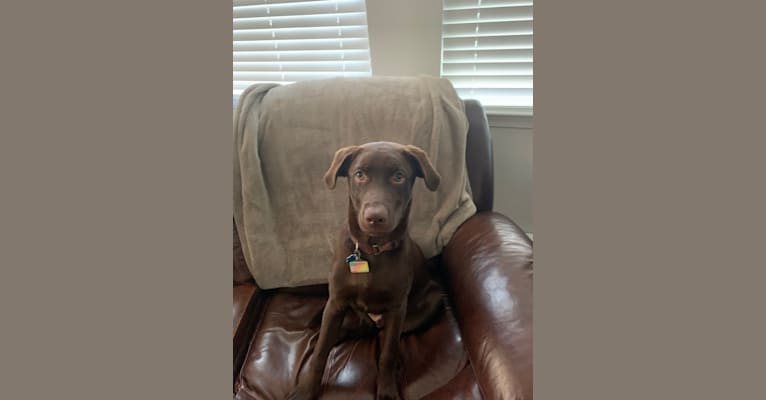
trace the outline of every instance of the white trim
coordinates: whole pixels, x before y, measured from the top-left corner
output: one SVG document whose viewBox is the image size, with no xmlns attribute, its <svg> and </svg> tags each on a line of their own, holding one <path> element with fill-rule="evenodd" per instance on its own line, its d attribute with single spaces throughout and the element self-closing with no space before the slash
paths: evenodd
<svg viewBox="0 0 766 400">
<path fill-rule="evenodd" d="M 511 115 L 495 114 L 487 112 L 488 123 L 490 128 L 507 128 L 526 129 L 533 130 L 533 115 Z"/>
<path fill-rule="evenodd" d="M 487 114 L 497 115 L 520 116 L 533 116 L 533 107 L 523 107 L 501 106 L 495 106 L 485 105 L 484 108 Z"/>
</svg>

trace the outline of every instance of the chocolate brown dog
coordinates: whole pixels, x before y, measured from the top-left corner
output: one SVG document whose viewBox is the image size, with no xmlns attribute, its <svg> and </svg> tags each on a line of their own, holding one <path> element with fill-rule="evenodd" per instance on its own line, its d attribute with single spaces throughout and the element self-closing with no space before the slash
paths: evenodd
<svg viewBox="0 0 766 400">
<path fill-rule="evenodd" d="M 443 301 L 438 285 L 429 277 L 422 252 L 409 236 L 407 228 L 414 184 L 417 177 L 423 178 L 427 188 L 434 191 L 439 187 L 440 178 L 424 151 L 417 147 L 388 142 L 375 142 L 357 146 L 346 147 L 337 151 L 324 179 L 330 189 L 334 189 L 337 176 L 348 177 L 349 202 L 348 209 L 348 227 L 342 231 L 335 250 L 335 258 L 329 279 L 329 297 L 323 312 L 319 336 L 313 357 L 306 367 L 306 373 L 288 396 L 289 400 L 316 399 L 319 393 L 324 369 L 331 348 L 345 337 L 353 336 L 348 321 L 360 318 L 364 328 L 374 331 L 381 328 L 381 352 L 378 362 L 377 399 L 399 399 L 398 378 L 401 371 L 402 358 L 399 342 L 401 334 L 423 326 L 443 308 Z"/>
</svg>

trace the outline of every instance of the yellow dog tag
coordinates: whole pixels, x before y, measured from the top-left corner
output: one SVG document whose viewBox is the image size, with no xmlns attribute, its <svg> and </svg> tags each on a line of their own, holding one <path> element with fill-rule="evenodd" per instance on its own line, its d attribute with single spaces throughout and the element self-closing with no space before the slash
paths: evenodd
<svg viewBox="0 0 766 400">
<path fill-rule="evenodd" d="M 369 266 L 367 261 L 363 260 L 358 260 L 360 261 L 351 261 L 348 263 L 349 267 L 351 273 L 368 273 L 369 271 Z"/>
</svg>

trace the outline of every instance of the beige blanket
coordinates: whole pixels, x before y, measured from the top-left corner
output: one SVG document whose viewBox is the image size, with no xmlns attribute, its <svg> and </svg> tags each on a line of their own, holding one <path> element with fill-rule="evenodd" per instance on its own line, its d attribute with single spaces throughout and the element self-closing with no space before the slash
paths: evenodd
<svg viewBox="0 0 766 400">
<path fill-rule="evenodd" d="M 410 234 L 428 259 L 439 254 L 458 226 L 476 212 L 471 200 L 464 159 L 468 124 L 462 103 L 449 81 L 431 77 L 407 77 L 341 78 L 310 81 L 281 86 L 271 84 L 253 85 L 241 95 L 234 117 L 234 216 L 247 264 L 261 288 L 290 287 L 326 283 L 332 260 L 333 243 L 347 218 L 347 189 L 342 177 L 335 190 L 328 189 L 322 179 L 336 150 L 345 146 L 383 140 L 415 145 L 425 150 L 442 178 L 440 188 L 435 192 L 428 191 L 420 179 L 415 184 L 410 221 Z"/>
</svg>

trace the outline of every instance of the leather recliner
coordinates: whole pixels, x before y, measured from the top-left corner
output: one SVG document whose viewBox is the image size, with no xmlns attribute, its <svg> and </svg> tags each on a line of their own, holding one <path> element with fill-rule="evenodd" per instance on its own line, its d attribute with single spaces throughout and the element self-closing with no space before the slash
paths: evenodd
<svg viewBox="0 0 766 400">
<path fill-rule="evenodd" d="M 525 233 L 507 217 L 492 211 L 493 195 L 492 143 L 485 112 L 478 101 L 465 100 L 465 111 L 469 121 L 466 154 L 468 174 L 477 213 L 461 225 L 441 254 L 435 258 L 435 271 L 446 292 L 447 309 L 434 323 L 424 330 L 402 336 L 401 343 L 404 356 L 404 371 L 401 383 L 402 391 L 407 399 L 532 399 L 532 293 L 533 271 L 532 243 Z M 310 323 L 320 312 L 327 298 L 326 285 L 298 288 L 261 290 L 249 272 L 241 251 L 238 235 L 234 227 L 233 294 L 234 399 L 283 399 L 295 383 L 296 372 L 316 344 L 317 328 Z M 379 345 L 376 337 L 340 343 L 330 354 L 323 379 L 321 399 L 374 399 Z"/>
</svg>

